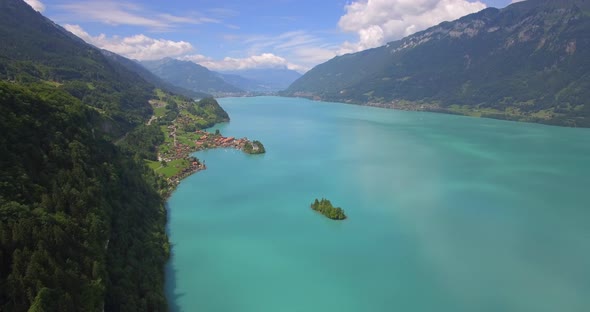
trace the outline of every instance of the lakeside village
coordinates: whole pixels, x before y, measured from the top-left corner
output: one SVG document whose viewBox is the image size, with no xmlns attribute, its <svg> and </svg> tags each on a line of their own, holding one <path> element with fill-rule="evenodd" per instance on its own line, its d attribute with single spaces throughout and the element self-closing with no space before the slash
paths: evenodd
<svg viewBox="0 0 590 312">
<path fill-rule="evenodd" d="M 265 153 L 264 146 L 258 141 L 251 141 L 246 138 L 223 137 L 220 133 L 218 129 L 214 134 L 203 130 L 195 130 L 195 132 L 178 134 L 176 124 L 165 126 L 167 135 L 166 142 L 160 147 L 158 155 L 158 168 L 151 167 L 166 177 L 170 190 L 172 190 L 179 184 L 181 180 L 194 173 L 206 169 L 206 164 L 190 154 L 202 150 L 214 148 L 233 148 L 249 154 L 260 154 Z"/>
</svg>

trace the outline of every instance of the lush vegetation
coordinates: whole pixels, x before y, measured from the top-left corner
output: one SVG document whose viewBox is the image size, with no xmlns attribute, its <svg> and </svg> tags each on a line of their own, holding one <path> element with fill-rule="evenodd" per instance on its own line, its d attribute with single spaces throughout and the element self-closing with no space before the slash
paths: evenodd
<svg viewBox="0 0 590 312">
<path fill-rule="evenodd" d="M 197 102 L 191 102 L 186 108 L 188 112 L 193 116 L 192 119 L 196 119 L 194 118 L 197 117 L 197 126 L 201 128 L 201 129 L 210 127 L 217 123 L 221 122 L 225 122 L 229 121 L 229 115 L 225 112 L 214 98 L 204 98 Z M 198 120 L 202 120 L 202 122 Z"/>
<path fill-rule="evenodd" d="M 129 155 L 144 159 L 149 166 L 160 175 L 167 179 L 174 177 L 190 168 L 192 163 L 189 159 L 189 150 L 194 151 L 195 143 L 201 136 L 194 131 L 210 127 L 217 123 L 229 121 L 229 115 L 221 108 L 216 100 L 212 98 L 206 98 L 196 101 L 182 96 L 170 94 L 156 89 L 154 100 L 150 101 L 153 107 L 154 115 L 150 124 L 140 126 L 126 136 L 119 144 Z M 178 147 L 183 151 L 179 155 Z M 161 159 L 157 160 L 159 155 Z M 171 187 L 166 189 L 170 191 Z"/>
<path fill-rule="evenodd" d="M 253 143 L 247 142 L 244 146 L 243 150 L 245 153 L 252 154 L 261 154 L 265 153 L 265 149 L 263 145 L 260 141 L 255 140 L 251 142 Z"/>
<path fill-rule="evenodd" d="M 0 311 L 99 311 L 103 308 L 108 311 L 159 311 L 167 309 L 163 291 L 163 267 L 170 251 L 165 231 L 166 214 L 161 197 L 158 193 L 159 179 L 151 170 L 124 154 L 97 131 L 102 116 L 62 90 L 46 85 L 39 85 L 31 89 L 0 81 L 0 178 Z"/>
<path fill-rule="evenodd" d="M 120 145 L 122 149 L 128 153 L 131 156 L 137 155 L 140 159 L 157 160 L 157 146 L 161 144 L 166 140 L 158 124 L 153 123 L 149 125 L 141 125 L 129 132 Z"/>
<path fill-rule="evenodd" d="M 343 209 L 339 207 L 334 207 L 330 201 L 326 199 L 322 198 L 321 200 L 315 199 L 315 201 L 311 204 L 311 208 L 316 211 L 331 219 L 336 220 L 343 220 L 347 218 L 345 214 Z"/>
<path fill-rule="evenodd" d="M 590 29 L 590 3 L 580 0 L 566 0 L 558 1 L 536 0 L 516 3 L 502 10 L 490 8 L 452 22 L 446 22 L 382 47 L 337 57 L 314 68 L 290 86 L 285 94 L 345 102 L 365 104 L 411 110 L 421 110 L 583 127 L 590 127 L 590 41 L 586 39 Z"/>
<path fill-rule="evenodd" d="M 178 174 L 190 166 L 189 160 L 184 158 L 179 158 L 181 159 L 176 159 L 168 162 L 164 160 L 160 161 L 146 161 L 149 167 L 153 170 L 158 174 L 167 179 L 172 177 Z"/>
<path fill-rule="evenodd" d="M 199 102 L 158 89 L 146 81 L 148 77 L 126 59 L 112 56 L 87 44 L 33 10 L 21 0 L 1 0 L 0 5 L 0 138 L 0 311 L 165 311 L 167 307 L 163 290 L 164 266 L 169 254 L 169 245 L 165 230 L 166 216 L 163 199 L 169 190 L 169 183 L 146 165 L 146 159 L 156 159 L 156 146 L 170 139 L 161 129 L 176 121 L 189 109 L 197 114 L 192 116 L 198 125 L 210 125 L 221 120 L 228 120 L 227 115 L 214 100 L 209 99 Z"/>
<path fill-rule="evenodd" d="M 86 104 L 92 106 L 108 117 L 108 122 L 100 126 L 114 137 L 121 135 L 150 116 L 152 112 L 147 100 L 152 96 L 153 86 L 144 80 L 140 76 L 109 60 L 96 48 L 87 44 L 33 10 L 21 0 L 2 0 L 0 4 L 0 43 L 0 79 L 26 84 L 38 82 L 45 82 L 66 91 Z"/>
</svg>

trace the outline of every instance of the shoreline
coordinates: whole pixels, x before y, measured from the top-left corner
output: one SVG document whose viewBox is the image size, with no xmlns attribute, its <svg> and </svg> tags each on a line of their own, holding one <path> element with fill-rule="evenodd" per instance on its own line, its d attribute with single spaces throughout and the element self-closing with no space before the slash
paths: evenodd
<svg viewBox="0 0 590 312">
<path fill-rule="evenodd" d="M 167 178 L 166 179 L 167 186 L 163 196 L 166 201 L 178 186 L 182 180 L 200 171 L 207 169 L 206 164 L 196 157 L 190 155 L 196 152 L 212 149 L 223 148 L 232 148 L 248 154 L 262 154 L 266 152 L 262 146 L 259 148 L 255 140 L 252 141 L 245 137 L 237 139 L 234 137 L 224 137 L 218 130 L 214 133 L 208 132 L 204 130 L 196 130 L 194 133 L 199 137 L 194 142 L 194 147 L 186 144 L 180 143 L 176 140 L 175 128 L 170 135 L 174 136 L 174 149 L 173 153 L 158 154 L 158 162 L 167 163 L 182 160 L 188 161 L 188 167 L 180 168 L 181 171 Z M 251 152 L 245 151 L 249 145 Z M 169 126 L 171 129 L 175 126 Z"/>
<path fill-rule="evenodd" d="M 435 113 L 460 116 L 491 119 L 533 124 L 569 128 L 590 128 L 590 127 L 576 122 L 578 120 L 568 119 L 561 119 L 562 116 L 555 115 L 550 118 L 543 115 L 541 111 L 531 114 L 524 113 L 517 110 L 509 111 L 503 111 L 486 107 L 473 107 L 466 105 L 453 105 L 446 107 L 441 106 L 439 102 L 431 102 L 400 100 L 393 100 L 389 102 L 360 101 L 341 99 L 330 99 L 311 94 L 294 94 L 292 95 L 279 95 L 279 96 L 291 98 L 301 98 L 319 102 L 336 103 L 369 107 L 406 111 Z"/>
</svg>

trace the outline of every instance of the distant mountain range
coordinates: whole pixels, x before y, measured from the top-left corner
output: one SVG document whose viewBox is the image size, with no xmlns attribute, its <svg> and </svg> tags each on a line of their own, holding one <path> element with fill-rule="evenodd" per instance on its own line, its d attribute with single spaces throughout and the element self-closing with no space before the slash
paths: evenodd
<svg viewBox="0 0 590 312">
<path fill-rule="evenodd" d="M 225 81 L 247 91 L 262 92 L 274 92 L 287 89 L 293 82 L 302 76 L 301 74 L 295 71 L 284 68 L 272 68 L 270 69 L 250 69 L 230 71 L 221 71 L 220 74 Z"/>
<path fill-rule="evenodd" d="M 185 61 L 169 58 L 155 61 L 142 61 L 141 64 L 157 76 L 167 82 L 173 85 L 193 91 L 214 94 L 238 94 L 246 92 L 235 86 L 228 83 L 217 74 L 202 66 L 189 61 Z"/>
<path fill-rule="evenodd" d="M 152 84 L 157 87 L 178 94 L 191 98 L 199 98 L 212 97 L 208 94 L 183 88 L 170 83 L 157 76 L 138 62 L 133 60 L 128 59 L 115 53 L 103 49 L 102 52 L 105 57 L 110 61 L 120 66 L 124 67 L 128 70 L 137 74 L 147 82 Z"/>
<path fill-rule="evenodd" d="M 338 57 L 317 66 L 293 83 L 283 95 L 302 96 L 318 99 L 413 110 L 432 111 L 563 125 L 590 127 L 590 0 L 529 0 L 513 4 L 503 9 L 489 8 L 454 21 L 441 24 L 381 47 Z"/>
<path fill-rule="evenodd" d="M 172 85 L 195 92 L 203 92 L 218 95 L 257 93 L 271 93 L 286 89 L 289 85 L 301 76 L 298 72 L 287 69 L 252 69 L 218 72 L 212 71 L 203 66 L 194 63 L 190 61 L 185 61 L 169 58 L 155 61 L 143 61 L 139 63 L 168 84 Z"/>
</svg>

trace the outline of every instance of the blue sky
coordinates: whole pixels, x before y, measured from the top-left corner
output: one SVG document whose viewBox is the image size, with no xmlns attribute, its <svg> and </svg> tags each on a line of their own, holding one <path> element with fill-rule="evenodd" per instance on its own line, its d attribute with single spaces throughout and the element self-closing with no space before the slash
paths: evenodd
<svg viewBox="0 0 590 312">
<path fill-rule="evenodd" d="M 253 1 L 233 0 L 169 0 L 165 1 L 143 0 L 25 0 L 29 4 L 48 17 L 88 42 L 101 47 L 134 59 L 145 60 L 172 57 L 194 61 L 215 70 L 228 70 L 271 67 L 287 67 L 302 72 L 337 55 L 353 52 L 381 45 L 447 20 L 452 20 L 469 13 L 478 11 L 487 6 L 503 8 L 513 0 L 287 0 L 257 0 Z"/>
</svg>

